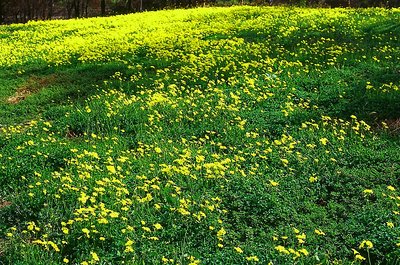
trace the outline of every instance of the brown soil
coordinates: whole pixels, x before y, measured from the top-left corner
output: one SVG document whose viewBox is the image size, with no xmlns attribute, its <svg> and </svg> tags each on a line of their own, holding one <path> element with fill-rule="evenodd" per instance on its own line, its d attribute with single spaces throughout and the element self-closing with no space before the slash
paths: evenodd
<svg viewBox="0 0 400 265">
<path fill-rule="evenodd" d="M 17 88 L 15 94 L 7 99 L 7 102 L 11 104 L 16 104 L 24 100 L 29 96 L 33 94 L 37 93 L 44 88 L 53 84 L 56 83 L 59 78 L 57 75 L 53 74 L 49 75 L 40 77 L 36 76 L 31 76 L 21 87 Z"/>
<path fill-rule="evenodd" d="M 4 208 L 11 205 L 11 202 L 7 201 L 0 201 L 0 209 Z"/>
<path fill-rule="evenodd" d="M 391 131 L 393 133 L 400 133 L 400 118 L 395 119 L 387 120 L 384 121 L 387 125 L 389 127 L 389 131 Z"/>
</svg>

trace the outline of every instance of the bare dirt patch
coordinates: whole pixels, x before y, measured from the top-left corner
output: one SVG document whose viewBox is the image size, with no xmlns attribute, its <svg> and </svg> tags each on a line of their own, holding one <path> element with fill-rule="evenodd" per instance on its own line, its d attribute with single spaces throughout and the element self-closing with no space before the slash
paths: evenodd
<svg viewBox="0 0 400 265">
<path fill-rule="evenodd" d="M 4 208 L 11 205 L 12 203 L 8 201 L 0 201 L 0 209 Z"/>
<path fill-rule="evenodd" d="M 388 129 L 393 133 L 400 133 L 400 118 L 395 119 L 387 120 L 383 121 L 387 124 Z"/>
<path fill-rule="evenodd" d="M 396 118 L 394 119 L 387 119 L 383 120 L 378 123 L 377 124 L 376 129 L 381 130 L 386 130 L 391 134 L 400 134 L 400 118 Z"/>
<path fill-rule="evenodd" d="M 56 83 L 58 81 L 59 77 L 59 76 L 55 74 L 50 74 L 52 75 L 44 76 L 31 76 L 21 87 L 17 88 L 17 89 L 13 96 L 9 97 L 6 101 L 11 104 L 16 104 L 24 100 L 29 96 L 33 94 L 37 93 L 44 88 L 51 85 Z"/>
</svg>

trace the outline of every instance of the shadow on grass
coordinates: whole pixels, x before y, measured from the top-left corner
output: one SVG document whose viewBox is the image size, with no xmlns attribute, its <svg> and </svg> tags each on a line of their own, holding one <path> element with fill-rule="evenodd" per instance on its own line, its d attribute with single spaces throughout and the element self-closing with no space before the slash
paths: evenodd
<svg viewBox="0 0 400 265">
<path fill-rule="evenodd" d="M 4 125 L 24 122 L 38 117 L 44 113 L 51 113 L 53 108 L 57 109 L 62 105 L 81 103 L 87 98 L 94 94 L 98 93 L 99 89 L 106 89 L 103 82 L 112 80 L 112 76 L 118 71 L 129 76 L 132 72 L 126 64 L 115 62 L 93 64 L 79 64 L 59 67 L 37 66 L 29 66 L 24 69 L 24 73 L 19 75 L 15 73 L 16 71 L 7 70 L 0 74 L 6 85 L 0 88 L 1 92 L 0 111 L 3 115 L 0 116 L 0 125 Z M 18 78 L 18 82 L 11 83 L 11 80 Z"/>
</svg>

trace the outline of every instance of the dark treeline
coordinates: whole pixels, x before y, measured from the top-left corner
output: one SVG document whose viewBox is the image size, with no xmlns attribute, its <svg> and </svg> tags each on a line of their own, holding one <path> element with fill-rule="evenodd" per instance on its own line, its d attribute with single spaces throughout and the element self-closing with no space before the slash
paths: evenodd
<svg viewBox="0 0 400 265">
<path fill-rule="evenodd" d="M 30 20 L 40 20 L 84 17 L 101 16 L 137 12 L 148 10 L 155 10 L 167 8 L 183 8 L 200 6 L 246 4 L 255 5 L 286 5 L 309 6 L 332 7 L 370 7 L 374 6 L 385 7 L 400 7 L 400 0 L 0 0 L 0 24 L 5 23 L 26 22 Z"/>
</svg>

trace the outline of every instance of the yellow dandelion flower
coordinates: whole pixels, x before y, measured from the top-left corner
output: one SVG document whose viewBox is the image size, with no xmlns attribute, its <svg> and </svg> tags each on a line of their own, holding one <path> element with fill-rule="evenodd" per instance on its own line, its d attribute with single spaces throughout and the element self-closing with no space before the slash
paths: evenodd
<svg viewBox="0 0 400 265">
<path fill-rule="evenodd" d="M 359 254 L 356 254 L 355 259 L 355 260 L 362 261 L 366 260 L 364 257 Z"/>
<path fill-rule="evenodd" d="M 257 262 L 259 261 L 259 258 L 256 256 L 250 256 L 246 257 L 247 262 L 248 261 L 252 261 Z"/>
<path fill-rule="evenodd" d="M 324 235 L 326 234 L 322 231 L 318 229 L 315 229 L 314 232 L 318 235 Z"/>
<path fill-rule="evenodd" d="M 90 238 L 89 233 L 90 235 L 90 233 L 89 229 L 85 228 L 83 228 L 82 231 L 86 236 L 86 237 Z"/>
<path fill-rule="evenodd" d="M 115 174 L 116 172 L 116 170 L 114 166 L 110 165 L 105 167 L 107 168 L 107 169 L 110 173 Z"/>
<path fill-rule="evenodd" d="M 318 179 L 318 177 L 311 176 L 310 178 L 309 176 L 309 182 L 312 183 L 316 182 Z"/>
<path fill-rule="evenodd" d="M 303 255 L 308 256 L 309 254 L 309 252 L 304 248 L 301 249 L 297 251 L 303 254 Z"/>
<path fill-rule="evenodd" d="M 365 189 L 363 192 L 363 193 L 368 194 L 373 194 L 373 190 L 371 189 Z"/>
<path fill-rule="evenodd" d="M 157 147 L 153 150 L 155 150 L 155 152 L 159 154 L 163 152 L 162 151 L 161 148 Z"/>
<path fill-rule="evenodd" d="M 91 256 L 92 256 L 92 260 L 95 261 L 100 261 L 99 257 L 98 257 L 97 253 L 94 252 L 90 252 Z"/>
<path fill-rule="evenodd" d="M 360 249 L 363 249 L 365 246 L 368 250 L 369 249 L 373 248 L 373 243 L 371 241 L 367 240 L 363 240 L 359 246 Z"/>
<path fill-rule="evenodd" d="M 325 145 L 330 141 L 326 138 L 322 138 L 318 141 L 320 141 L 322 145 Z"/>
<path fill-rule="evenodd" d="M 271 186 L 275 187 L 279 185 L 279 182 L 273 181 L 274 180 L 269 180 Z"/>
<path fill-rule="evenodd" d="M 394 227 L 394 223 L 392 222 L 386 222 L 386 224 L 389 228 L 393 228 Z"/>
<path fill-rule="evenodd" d="M 157 223 L 153 225 L 155 228 L 155 229 L 159 230 L 163 228 L 161 224 Z"/>
<path fill-rule="evenodd" d="M 243 250 L 239 247 L 234 247 L 235 251 L 239 253 L 243 253 Z"/>
<path fill-rule="evenodd" d="M 69 229 L 65 227 L 62 227 L 62 231 L 64 234 L 68 234 L 69 233 Z"/>
<path fill-rule="evenodd" d="M 112 212 L 108 215 L 112 218 L 118 218 L 119 214 L 118 212 Z"/>
<path fill-rule="evenodd" d="M 275 250 L 279 251 L 281 253 L 286 254 L 290 254 L 290 252 L 283 246 L 279 245 L 275 247 Z"/>
<path fill-rule="evenodd" d="M 217 233 L 217 237 L 221 237 L 225 235 L 226 234 L 226 230 L 223 228 L 221 228 Z"/>
</svg>

